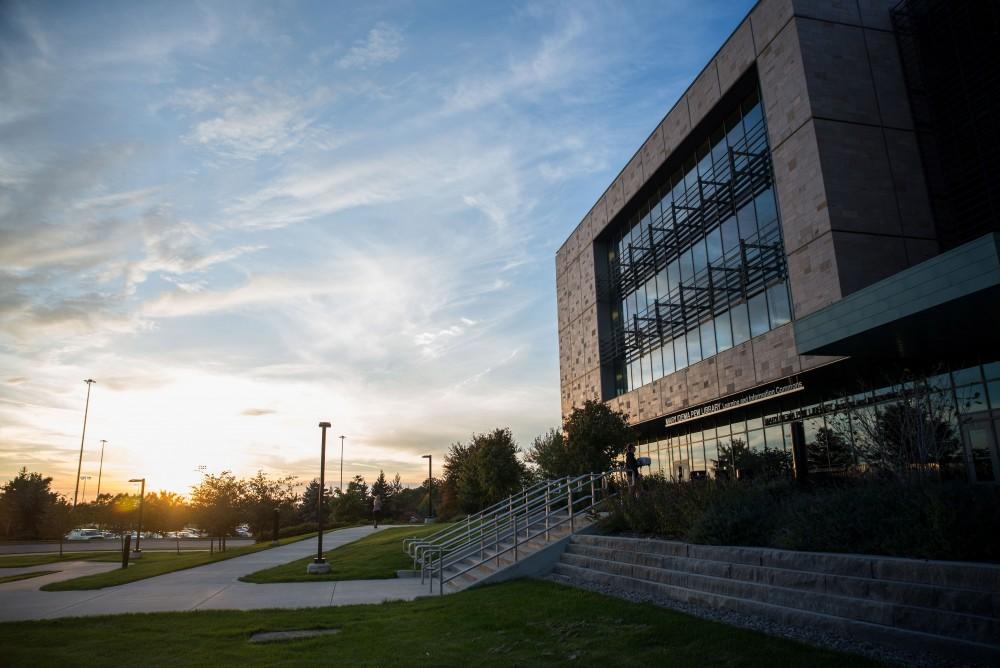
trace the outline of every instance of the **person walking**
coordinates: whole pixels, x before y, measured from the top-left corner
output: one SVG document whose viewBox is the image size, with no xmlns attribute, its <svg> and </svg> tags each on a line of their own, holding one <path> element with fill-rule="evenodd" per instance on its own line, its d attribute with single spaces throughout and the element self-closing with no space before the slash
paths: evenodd
<svg viewBox="0 0 1000 668">
<path fill-rule="evenodd" d="M 380 520 L 382 515 L 382 499 L 380 495 L 376 494 L 373 498 L 373 511 L 372 509 L 374 527 L 373 528 L 377 529 Z"/>
</svg>

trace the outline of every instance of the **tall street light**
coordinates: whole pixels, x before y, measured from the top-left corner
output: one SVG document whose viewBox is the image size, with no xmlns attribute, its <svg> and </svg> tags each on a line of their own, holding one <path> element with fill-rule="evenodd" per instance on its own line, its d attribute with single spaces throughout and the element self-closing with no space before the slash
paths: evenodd
<svg viewBox="0 0 1000 668">
<path fill-rule="evenodd" d="M 99 499 L 100 493 L 101 483 L 101 479 L 103 467 L 103 461 L 104 451 L 107 441 L 106 439 L 101 439 L 101 451 L 99 472 L 97 488 L 97 499 Z"/>
<path fill-rule="evenodd" d="M 87 391 L 85 407 L 85 412 L 83 424 L 83 430 L 81 438 L 81 443 L 78 461 L 78 468 L 74 496 L 73 507 L 76 508 L 79 488 L 80 477 L 82 464 L 82 459 L 84 444 L 88 411 L 89 411 L 89 398 L 92 384 L 96 383 L 96 381 L 88 378 L 83 381 L 87 384 Z"/>
<path fill-rule="evenodd" d="M 80 479 L 84 481 L 83 489 L 81 497 L 81 502 L 86 504 L 86 482 L 92 478 L 92 476 L 81 476 Z"/>
<path fill-rule="evenodd" d="M 428 500 L 429 506 L 428 519 L 433 518 L 432 491 L 433 478 L 432 477 L 432 455 L 429 454 L 421 456 L 428 459 Z"/>
<path fill-rule="evenodd" d="M 343 471 L 343 466 L 344 444 L 345 436 L 341 434 L 340 438 L 341 442 L 340 465 L 340 492 L 342 496 L 344 492 Z"/>
<path fill-rule="evenodd" d="M 133 560 L 141 555 L 140 543 L 142 530 L 142 521 L 144 497 L 145 478 L 137 478 L 135 479 L 130 479 L 129 482 L 134 483 L 141 483 L 138 527 L 135 548 L 132 555 Z"/>
<path fill-rule="evenodd" d="M 330 572 L 330 567 L 323 556 L 323 510 L 325 479 L 325 460 L 326 430 L 331 427 L 331 423 L 326 421 L 318 423 L 321 430 L 321 468 L 320 483 L 317 495 L 317 512 L 318 540 L 317 555 L 313 563 L 307 565 L 307 574 L 322 574 Z"/>
</svg>

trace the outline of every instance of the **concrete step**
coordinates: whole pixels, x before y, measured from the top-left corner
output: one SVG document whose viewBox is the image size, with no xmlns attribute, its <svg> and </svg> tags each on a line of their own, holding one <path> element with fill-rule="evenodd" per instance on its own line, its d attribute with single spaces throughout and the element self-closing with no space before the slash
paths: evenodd
<svg viewBox="0 0 1000 668">
<path fill-rule="evenodd" d="M 699 559 L 640 551 L 622 551 L 575 541 L 567 547 L 567 555 L 580 555 L 638 565 L 777 586 L 924 608 L 995 618 L 1000 617 L 1000 597 L 987 592 L 843 575 L 834 575 L 783 568 L 738 564 L 722 561 Z"/>
<path fill-rule="evenodd" d="M 915 652 L 925 651 L 973 662 L 994 665 L 1000 660 L 1000 648 L 994 645 L 879 624 L 827 614 L 821 612 L 771 603 L 693 588 L 653 581 L 586 568 L 560 562 L 554 568 L 553 573 L 618 589 L 664 597 L 691 604 L 748 615 L 759 615 L 790 626 L 822 628 L 841 635 L 860 639 L 879 644 L 890 644 Z"/>
<path fill-rule="evenodd" d="M 1000 621 L 992 618 L 903 605 L 870 599 L 836 595 L 716 576 L 701 575 L 687 571 L 673 570 L 567 553 L 562 556 L 562 562 L 572 566 L 674 586 L 805 610 L 882 625 L 962 638 L 971 641 L 989 643 L 1000 637 Z"/>
<path fill-rule="evenodd" d="M 1000 565 L 975 563 L 909 559 L 879 556 L 805 552 L 766 548 L 699 545 L 670 541 L 612 536 L 584 535 L 574 539 L 578 543 L 623 552 L 634 551 L 740 564 L 797 570 L 962 589 L 1000 594 Z"/>
</svg>

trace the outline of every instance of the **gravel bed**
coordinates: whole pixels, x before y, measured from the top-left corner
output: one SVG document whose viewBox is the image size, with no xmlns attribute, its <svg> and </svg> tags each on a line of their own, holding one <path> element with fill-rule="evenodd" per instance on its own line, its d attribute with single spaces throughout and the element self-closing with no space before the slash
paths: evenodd
<svg viewBox="0 0 1000 668">
<path fill-rule="evenodd" d="M 631 602 L 646 602 L 708 620 L 719 622 L 801 642 L 818 647 L 864 656 L 882 662 L 916 668 L 964 668 L 970 665 L 951 658 L 923 653 L 917 654 L 901 649 L 873 644 L 865 641 L 850 638 L 811 628 L 790 626 L 758 617 L 704 607 L 678 601 L 666 597 L 626 590 L 553 573 L 543 579 L 617 597 Z"/>
</svg>

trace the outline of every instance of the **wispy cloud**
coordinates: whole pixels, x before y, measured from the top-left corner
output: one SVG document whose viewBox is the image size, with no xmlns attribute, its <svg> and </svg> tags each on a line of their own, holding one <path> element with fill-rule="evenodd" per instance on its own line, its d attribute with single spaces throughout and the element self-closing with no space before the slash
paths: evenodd
<svg viewBox="0 0 1000 668">
<path fill-rule="evenodd" d="M 378 23 L 369 32 L 364 40 L 358 40 L 337 62 L 337 66 L 342 69 L 365 68 L 373 67 L 395 61 L 400 57 L 403 49 L 403 36 L 398 29 L 385 23 Z"/>
</svg>

